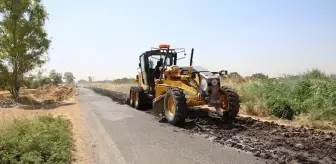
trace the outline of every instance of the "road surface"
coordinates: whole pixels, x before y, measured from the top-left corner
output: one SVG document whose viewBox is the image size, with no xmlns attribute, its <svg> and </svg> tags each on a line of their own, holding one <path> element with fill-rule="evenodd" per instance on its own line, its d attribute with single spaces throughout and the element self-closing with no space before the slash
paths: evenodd
<svg viewBox="0 0 336 164">
<path fill-rule="evenodd" d="M 138 164 L 224 164 L 234 164 L 265 163 L 267 162 L 244 152 L 240 152 L 231 148 L 221 146 L 206 139 L 200 136 L 192 135 L 185 133 L 182 129 L 163 123 L 158 122 L 153 116 L 144 112 L 131 108 L 126 105 L 120 105 L 112 101 L 110 98 L 96 94 L 91 90 L 83 88 L 78 88 L 78 100 L 88 122 L 93 157 L 94 163 L 101 164 L 129 164 L 133 163 Z"/>
</svg>

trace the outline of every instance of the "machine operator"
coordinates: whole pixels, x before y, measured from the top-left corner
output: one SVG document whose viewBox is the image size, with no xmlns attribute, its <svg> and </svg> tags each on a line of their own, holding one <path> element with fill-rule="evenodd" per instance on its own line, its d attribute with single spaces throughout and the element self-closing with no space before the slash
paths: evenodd
<svg viewBox="0 0 336 164">
<path fill-rule="evenodd" d="M 159 79 L 160 77 L 160 71 L 161 73 L 160 68 L 162 66 L 163 60 L 161 57 L 159 61 L 157 61 L 157 65 L 155 67 L 154 74 L 154 78 Z"/>
</svg>

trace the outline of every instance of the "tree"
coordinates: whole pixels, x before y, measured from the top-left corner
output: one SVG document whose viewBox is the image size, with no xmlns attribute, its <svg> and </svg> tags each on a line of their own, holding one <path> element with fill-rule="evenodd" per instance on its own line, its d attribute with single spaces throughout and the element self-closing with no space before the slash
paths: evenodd
<svg viewBox="0 0 336 164">
<path fill-rule="evenodd" d="M 92 77 L 90 76 L 88 77 L 89 83 L 92 83 Z"/>
<path fill-rule="evenodd" d="M 40 82 L 41 87 L 42 86 L 47 84 L 51 84 L 52 82 L 52 80 L 48 77 L 43 77 Z"/>
<path fill-rule="evenodd" d="M 58 84 L 62 83 L 62 74 L 55 71 L 57 70 L 53 69 L 54 70 L 50 71 L 49 77 L 54 85 L 58 85 Z"/>
<path fill-rule="evenodd" d="M 237 72 L 232 72 L 230 73 L 229 73 L 228 77 L 237 78 L 242 78 L 240 74 Z"/>
<path fill-rule="evenodd" d="M 9 89 L 13 97 L 16 98 L 19 96 L 19 90 L 22 85 L 23 77 L 24 74 L 32 70 L 37 66 L 42 66 L 48 59 L 47 55 L 45 54 L 49 48 L 51 41 L 47 38 L 47 34 L 44 28 L 45 21 L 47 18 L 47 13 L 40 0 L 0 0 L 0 42 L 1 46 L 0 51 L 0 59 L 8 69 L 6 74 L 10 75 L 7 80 L 9 81 Z"/>
<path fill-rule="evenodd" d="M 7 89 L 7 88 L 9 84 L 9 77 L 10 75 L 6 66 L 1 63 L 0 64 L 0 88 L 3 89 Z"/>
<path fill-rule="evenodd" d="M 24 86 L 26 86 L 28 88 L 32 88 L 33 84 L 36 79 L 37 78 L 33 75 L 27 75 L 29 76 L 25 76 L 23 82 Z"/>
<path fill-rule="evenodd" d="M 86 84 L 88 82 L 86 80 L 82 79 L 78 81 L 78 84 Z"/>
<path fill-rule="evenodd" d="M 254 79 L 268 79 L 268 75 L 266 75 L 262 73 L 254 73 L 256 74 L 252 74 L 251 78 Z"/>
<path fill-rule="evenodd" d="M 73 84 L 75 79 L 74 75 L 72 74 L 74 73 L 69 72 L 65 72 L 63 77 L 66 81 L 66 83 L 71 84 Z"/>
</svg>

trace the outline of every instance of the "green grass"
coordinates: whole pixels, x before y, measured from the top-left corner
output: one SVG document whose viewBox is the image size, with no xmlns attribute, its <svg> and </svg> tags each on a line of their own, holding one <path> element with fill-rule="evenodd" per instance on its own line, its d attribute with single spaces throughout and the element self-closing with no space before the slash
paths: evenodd
<svg viewBox="0 0 336 164">
<path fill-rule="evenodd" d="M 43 163 L 48 164 L 55 163 L 62 164 L 66 164 L 71 163 L 71 150 L 72 146 L 71 129 L 71 123 L 67 120 L 61 117 L 45 116 L 40 116 L 32 119 L 24 118 L 16 119 L 11 123 L 1 128 L 0 135 L 0 164 L 41 164 Z"/>
<path fill-rule="evenodd" d="M 238 92 L 241 97 L 241 101 L 243 109 L 246 113 L 259 116 L 267 116 L 271 115 L 279 118 L 290 119 L 288 120 L 304 118 L 313 121 L 329 121 L 336 125 L 336 79 L 335 75 L 328 75 L 316 69 L 299 75 L 291 76 L 285 76 L 280 78 L 253 80 L 236 84 L 231 84 Z"/>
</svg>

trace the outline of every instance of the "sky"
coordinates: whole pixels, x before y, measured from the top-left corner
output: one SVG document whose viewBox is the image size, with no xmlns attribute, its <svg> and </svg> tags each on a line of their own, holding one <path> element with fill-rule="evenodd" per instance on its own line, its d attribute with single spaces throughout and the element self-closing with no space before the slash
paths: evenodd
<svg viewBox="0 0 336 164">
<path fill-rule="evenodd" d="M 44 67 L 48 70 L 55 69 L 60 72 L 72 71 L 77 80 L 82 79 L 88 80 L 88 76 L 93 76 L 95 80 L 113 79 L 123 77 L 136 77 L 140 54 L 160 44 L 170 44 L 172 48 L 186 48 L 187 52 L 186 58 L 179 61 L 181 65 L 188 65 L 190 50 L 194 47 L 194 65 L 202 66 L 212 71 L 216 71 L 224 69 L 230 72 L 237 72 L 246 77 L 259 71 L 273 77 L 282 74 L 293 74 L 303 72 L 310 69 L 317 68 L 328 73 L 336 73 L 336 0 L 330 0 L 181 0 L 47 0 L 43 1 L 49 15 L 46 25 L 46 29 L 52 41 L 49 52 L 50 62 Z"/>
</svg>

